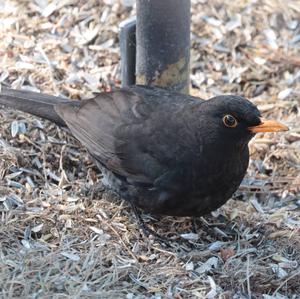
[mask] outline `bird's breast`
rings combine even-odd
[[[207,155],[202,157],[203,161],[196,161],[190,164],[182,174],[181,180],[177,180],[170,188],[158,188],[147,191],[143,190],[139,190],[140,196],[136,203],[142,208],[147,211],[154,213],[177,216],[198,216],[206,214],[218,208],[226,202],[238,188],[245,174],[248,164],[249,155],[248,154],[248,148],[246,151],[233,153],[229,155],[219,156],[212,159]]]

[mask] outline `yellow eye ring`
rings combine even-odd
[[[230,128],[234,128],[236,127],[238,123],[236,119],[231,115],[227,114],[229,115],[225,115],[223,118],[223,122],[225,126]]]

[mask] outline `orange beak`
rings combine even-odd
[[[260,117],[261,123],[258,125],[247,128],[253,133],[266,132],[275,132],[284,131],[288,131],[289,129],[288,127],[276,121],[272,120],[266,120]]]

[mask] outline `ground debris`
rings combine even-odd
[[[260,134],[250,143],[251,158],[248,173],[235,197],[213,214],[197,220],[196,228],[191,219],[143,215],[145,222],[161,235],[176,240],[181,235],[192,245],[190,249],[176,242],[171,248],[165,248],[154,240],[141,235],[132,212],[126,204],[110,194],[94,192],[97,182],[101,177],[85,150],[63,130],[48,122],[9,109],[0,109],[0,264],[1,298],[12,298],[128,298],[262,298],[267,299],[300,298],[300,220],[300,129],[300,62],[299,5],[294,1],[247,1],[192,0],[191,94],[205,98],[225,93],[242,94],[257,104],[265,117],[278,119],[290,127],[288,134]],[[133,1],[94,0],[88,1],[58,0],[9,0],[0,2],[0,83],[11,87],[43,92],[77,99],[90,97],[93,92],[107,91],[120,86],[118,27],[120,21],[135,13]]]

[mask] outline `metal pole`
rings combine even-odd
[[[190,0],[137,0],[137,6],[136,49],[137,53],[136,60],[136,84],[161,86],[176,91],[184,93],[188,93],[189,89],[189,70],[190,48]]]
[[[120,49],[121,57],[121,86],[124,87],[129,86],[135,84],[135,80],[136,58],[136,18],[135,16],[121,22],[119,26]]]

